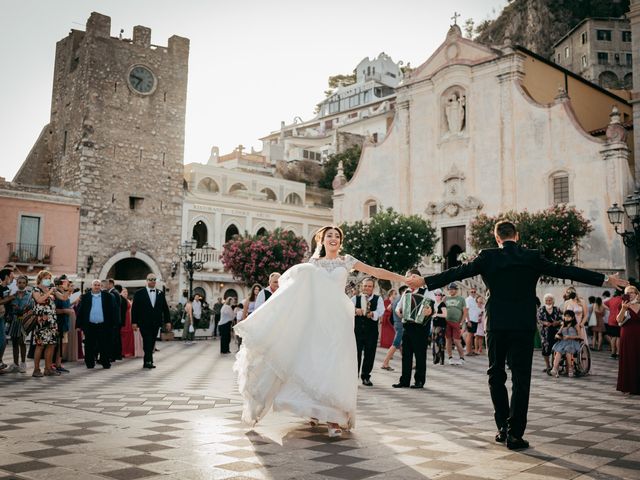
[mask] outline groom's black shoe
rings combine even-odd
[[[495,441],[498,443],[504,443],[507,439],[507,433],[506,428],[503,428],[499,430],[495,436]]]
[[[520,437],[520,438],[512,436],[513,435],[508,435],[506,440],[507,448],[511,450],[517,450],[529,448],[529,442]]]
[[[373,386],[373,383],[369,380],[371,379],[362,379],[362,384],[366,386]]]
[[[420,382],[416,382],[413,386],[412,384],[410,388],[415,389],[420,389],[424,388],[424,383]]]
[[[409,388],[409,385],[407,384],[401,383],[397,383],[392,385],[393,388]]]

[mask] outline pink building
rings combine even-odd
[[[79,228],[80,202],[78,198],[62,194],[42,193],[35,190],[13,190],[11,184],[0,184],[0,267],[6,264],[15,264],[20,271],[31,276],[43,269],[49,270],[55,275],[65,274],[75,277],[79,270],[77,265]]]

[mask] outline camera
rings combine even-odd
[[[630,300],[630,295],[625,293],[625,294],[622,295],[621,298],[623,302],[629,302]]]

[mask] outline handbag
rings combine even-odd
[[[194,328],[193,324],[190,324],[188,330],[189,333],[193,333],[195,332],[195,328]]]
[[[591,327],[597,326],[597,316],[596,318],[595,308],[593,308],[590,316],[588,322],[588,326]]]
[[[34,311],[30,309],[25,311],[22,316],[21,320],[22,324],[25,334],[28,334],[34,330],[37,324],[37,316]]]

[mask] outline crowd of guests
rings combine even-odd
[[[116,284],[113,279],[91,281],[90,288],[83,292],[64,274],[54,278],[48,270],[39,271],[32,285],[27,276],[14,271],[12,267],[0,270],[0,373],[27,373],[27,358],[33,358],[32,377],[55,376],[70,373],[63,363],[83,360],[87,368],[92,369],[98,364],[107,370],[115,362],[127,357],[144,357],[144,368],[154,368],[152,357],[158,330],[162,321],[168,321],[168,310],[162,291],[154,288],[156,280],[154,274],[147,277],[147,287],[138,291],[132,302],[126,288]],[[4,363],[4,355],[9,339],[13,350],[13,363]],[[150,305],[145,304],[146,298],[150,299]]]
[[[464,365],[465,357],[484,354],[485,344],[485,298],[471,287],[466,298],[459,295],[459,286],[452,282],[445,291],[426,292],[420,289],[413,291],[404,286],[397,291],[390,289],[384,301],[384,313],[381,318],[380,333],[380,346],[389,348],[380,368],[389,371],[395,370],[390,363],[397,351],[402,350],[402,375],[399,382],[393,386],[397,388],[408,387],[412,368],[416,371],[414,388],[421,388],[424,382],[425,353],[430,342],[433,364]],[[544,373],[557,378],[562,368],[568,377],[574,377],[575,364],[583,344],[588,344],[593,351],[602,351],[605,339],[609,345],[611,358],[619,360],[617,389],[625,393],[640,394],[640,300],[637,288],[629,285],[624,292],[603,292],[601,297],[582,298],[572,285],[565,290],[561,304],[557,304],[553,295],[545,294],[537,315],[541,351],[545,364]],[[416,326],[416,309],[422,297],[429,298],[422,313],[427,319]],[[411,315],[406,314],[407,307],[412,309]],[[458,355],[454,359],[454,347]],[[408,294],[413,300],[407,301]],[[357,296],[361,292],[352,292]]]

